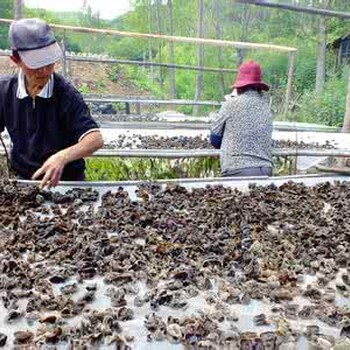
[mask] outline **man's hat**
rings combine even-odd
[[[17,51],[22,61],[28,68],[35,69],[57,62],[62,56],[62,51],[56,40],[52,31],[47,23],[39,19],[33,19],[22,19],[12,22],[9,31],[9,40],[12,46],[12,50]]]

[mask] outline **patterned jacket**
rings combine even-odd
[[[272,167],[272,158],[271,154],[272,146],[272,114],[270,107],[269,98],[264,94],[251,90],[237,96],[232,94],[227,96],[219,112],[213,114],[214,119],[212,122],[211,133],[222,137],[220,157],[221,170],[224,175],[227,171],[251,167]]]

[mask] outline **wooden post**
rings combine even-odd
[[[339,68],[340,70],[341,64],[341,42],[340,44],[337,52],[336,59],[336,70],[337,72]]]
[[[169,94],[171,99],[175,99],[176,98],[175,77],[175,70],[176,69],[173,68],[169,69]],[[173,18],[173,6],[172,1],[174,0],[168,0],[167,3],[168,14],[169,28],[169,34],[172,36],[174,33]],[[169,41],[168,48],[168,53],[170,62],[175,62],[174,45],[174,43],[170,42]]]
[[[289,61],[288,78],[286,95],[284,113],[286,119],[289,110],[289,106],[291,98],[292,92],[293,76],[295,64],[296,52],[290,52],[289,55]]]
[[[14,19],[17,20],[22,18],[22,7],[23,5],[22,0],[13,0],[13,7]]]
[[[63,70],[63,75],[66,79],[67,77],[67,67],[66,50],[66,31],[64,30],[63,38],[61,42],[61,46],[63,54],[62,58]]]
[[[130,113],[130,106],[129,102],[126,102],[125,105],[125,113],[129,115]]]
[[[153,24],[152,17],[152,10],[151,1],[147,1],[148,20],[148,27],[149,33],[152,33],[152,22]],[[153,55],[152,51],[153,43],[150,39],[148,42],[148,60],[151,62],[153,62]],[[150,78],[152,84],[154,81],[154,70],[153,66],[150,66]]]
[[[345,112],[342,129],[341,131],[344,133],[349,133],[350,129],[350,72],[349,70],[348,81],[347,92],[346,101]],[[347,168],[347,162],[348,158],[341,158],[340,160],[336,158],[337,162],[337,166],[345,168],[346,166]]]
[[[346,108],[343,122],[342,131],[344,133],[348,133],[350,130],[350,71],[349,73],[348,80],[348,84],[346,102]]]
[[[198,32],[197,33],[199,38],[202,38],[204,33],[204,21],[203,17],[204,11],[204,4],[203,0],[198,0],[198,20],[197,24],[198,28]],[[201,97],[202,91],[203,78],[203,74],[202,70],[197,72],[195,87],[195,95],[194,100],[198,101]],[[203,65],[203,48],[201,44],[197,44],[197,62],[198,66],[202,67]],[[200,107],[196,104],[193,108],[193,115],[198,116],[200,111]]]
[[[326,28],[326,19],[324,16],[320,16],[319,21],[318,43],[317,48],[317,58],[316,79],[316,83],[315,88],[317,96],[322,93],[325,82],[326,64],[326,50],[327,42],[326,44],[327,39]]]

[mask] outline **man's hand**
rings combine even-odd
[[[75,160],[83,158],[88,156],[103,146],[103,139],[101,134],[99,130],[93,130],[90,132],[86,133],[86,135],[76,144],[58,152],[46,160],[42,167],[37,170],[32,177],[33,180],[41,178],[43,175],[43,178],[40,184],[40,188],[46,187],[50,188],[56,186],[60,180],[64,167],[69,163]]]
[[[43,178],[39,186],[40,188],[49,187],[47,188],[55,187],[58,183],[61,177],[64,168],[67,162],[67,158],[66,151],[60,151],[47,159],[42,166],[42,167],[37,170],[32,177],[32,180],[35,180],[43,176]]]

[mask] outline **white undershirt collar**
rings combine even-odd
[[[25,77],[23,72],[20,68],[18,75],[18,86],[17,90],[16,97],[20,99],[26,98],[28,95],[25,84]],[[52,73],[48,81],[40,92],[37,96],[44,98],[48,98],[52,97],[53,92],[54,82],[53,74]]]

